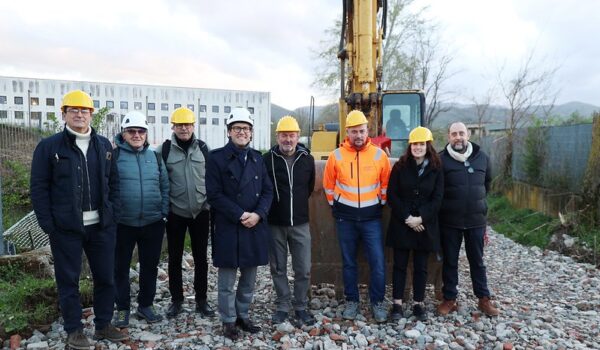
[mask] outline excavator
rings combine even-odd
[[[345,136],[345,118],[351,110],[360,110],[367,116],[369,133],[372,142],[388,152],[393,160],[397,158],[406,150],[409,132],[415,127],[423,125],[425,106],[425,96],[421,90],[392,90],[384,91],[382,87],[384,83],[382,43],[386,35],[387,0],[343,0],[343,16],[338,56],[340,63],[341,82],[339,102],[339,131],[322,130],[313,132],[311,140],[311,153],[315,159],[317,176],[315,190],[310,199],[310,226],[312,234],[312,268],[311,275],[313,284],[334,284],[336,292],[340,292],[343,285],[342,276],[342,264],[335,232],[335,225],[322,189],[322,177],[327,157],[342,141]],[[441,289],[440,275],[441,264],[430,264],[430,282],[436,282],[436,295]],[[365,257],[359,257],[359,276],[360,283],[367,283],[368,279]],[[386,253],[387,281],[391,281],[391,254]],[[383,221],[385,230],[389,219],[389,210],[385,209]]]

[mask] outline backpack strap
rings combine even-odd
[[[169,139],[167,139],[163,142],[161,152],[163,161],[164,161],[166,165],[168,157],[171,147],[171,140]]]

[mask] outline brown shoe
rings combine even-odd
[[[482,312],[488,316],[497,316],[501,313],[500,312],[492,303],[489,297],[483,297],[479,299],[478,307]]]
[[[107,326],[100,330],[96,329],[94,336],[94,339],[99,340],[106,339],[112,342],[121,342],[129,339],[128,335],[122,332],[111,324],[109,323]]]
[[[440,303],[437,307],[437,313],[442,316],[447,316],[450,312],[454,312],[458,310],[458,303],[454,300],[446,300],[444,299],[442,303]]]

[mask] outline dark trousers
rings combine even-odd
[[[460,248],[464,236],[466,256],[469,262],[470,272],[474,294],[479,298],[490,296],[487,283],[486,267],[483,260],[485,227],[466,229],[465,230],[441,226],[440,229],[443,254],[443,295],[446,300],[455,300],[458,294],[457,286],[459,281],[458,276],[458,265]]]
[[[429,253],[430,252],[424,251],[413,250],[413,276],[412,280],[413,288],[413,300],[417,302],[421,302],[424,300],[427,277],[427,264]],[[404,298],[405,284],[406,286],[407,267],[411,250],[398,249],[394,249],[393,282],[393,298],[402,300]]]
[[[196,301],[198,303],[207,301],[207,275],[208,271],[207,254],[207,249],[209,233],[209,211],[202,211],[195,219],[182,217],[172,213],[169,213],[168,219],[166,227],[168,244],[168,260],[169,288],[172,301],[183,301],[182,270],[182,258],[186,231],[189,231],[191,242],[192,253],[194,260],[194,285]]]
[[[82,328],[81,320],[82,316],[82,308],[80,300],[79,283],[82,261],[82,252],[86,253],[92,275],[93,281],[93,304],[95,316],[95,329],[102,329],[107,326],[111,319],[113,311],[114,293],[114,281],[113,277],[116,227],[112,226],[107,228],[101,229],[99,224],[85,226],[85,233],[68,233],[57,231],[49,235],[51,249],[54,261],[55,276],[59,298],[59,303],[64,321],[64,329],[68,334]]]
[[[146,307],[152,305],[156,292],[156,282],[165,225],[163,219],[156,222],[142,227],[135,227],[119,224],[117,228],[115,259],[115,285],[116,291],[115,299],[117,310],[130,310],[130,282],[129,275],[130,267],[133,251],[136,245],[138,246],[138,258],[140,266],[139,283],[139,290],[137,299],[139,307]]]

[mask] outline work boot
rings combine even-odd
[[[115,315],[113,321],[113,325],[118,328],[127,328],[129,325],[130,310],[118,310]]]
[[[72,332],[68,334],[67,341],[68,347],[72,349],[82,349],[89,350],[91,345],[92,345],[84,334],[82,329],[76,329],[78,330]]]
[[[181,301],[173,301],[169,306],[166,313],[167,318],[173,318],[175,317],[182,312],[183,308],[182,307],[183,302]]]
[[[256,333],[260,331],[261,327],[254,325],[249,319],[245,319],[240,317],[238,317],[236,321],[236,325],[244,331],[252,333]]]
[[[355,301],[346,301],[345,308],[342,314],[343,319],[349,320],[353,320],[357,317],[359,307],[359,303]]]
[[[239,335],[238,331],[234,322],[224,322],[223,325],[223,336],[232,340],[237,340],[239,336]]]
[[[159,314],[156,311],[153,305],[149,305],[151,306],[142,307],[138,307],[136,315],[141,318],[145,319],[147,323],[154,323],[162,321],[163,317]]]
[[[444,301],[437,306],[437,313],[441,316],[445,316],[449,314],[450,312],[454,312],[458,310],[458,303],[454,300],[448,300],[444,299]]]
[[[279,310],[278,310],[273,314],[271,319],[273,324],[279,324],[285,322],[285,321],[288,317],[288,312]]]
[[[491,317],[496,316],[498,316],[500,312],[492,303],[489,297],[483,297],[479,299],[478,308],[486,315]]]
[[[397,321],[403,318],[403,312],[402,305],[400,304],[393,304],[392,306],[391,313],[391,317],[393,321]]]
[[[204,317],[212,317],[216,314],[214,310],[206,301],[202,301],[204,302],[197,303],[195,308],[196,312],[200,314]]]
[[[94,339],[99,340],[106,339],[113,342],[121,342],[129,339],[129,336],[120,332],[116,327],[109,323],[107,326],[102,329],[96,329],[94,336]]]
[[[387,321],[388,317],[388,312],[383,302],[379,302],[372,304],[371,308],[374,320],[378,323],[382,323]]]
[[[295,315],[298,320],[304,325],[313,325],[316,321],[312,314],[305,310],[295,310]]]
[[[420,303],[415,303],[413,306],[413,316],[419,321],[424,321],[428,318],[427,317],[426,313],[423,307]]]

